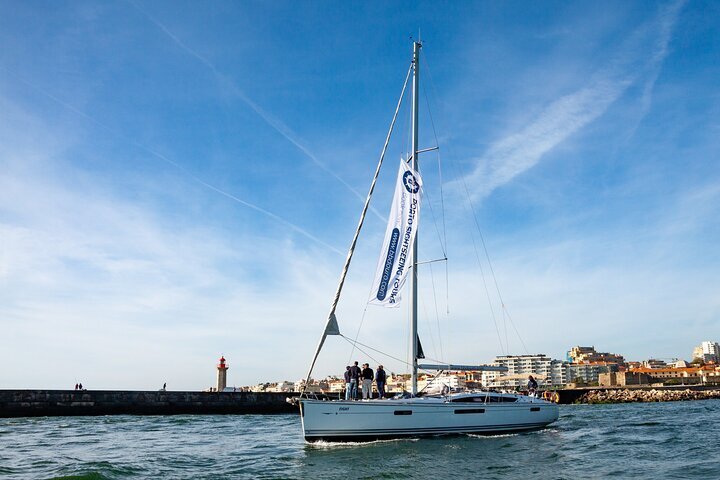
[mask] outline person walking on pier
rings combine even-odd
[[[358,385],[361,374],[361,370],[356,360],[351,368],[350,366],[351,378],[351,399],[358,399]]]
[[[362,370],[362,399],[371,399],[371,390],[374,374],[373,370],[369,366],[369,364],[365,363]]]
[[[350,400],[351,398],[351,381],[352,377],[351,372],[351,368],[350,366],[346,366],[346,371],[344,372],[345,388],[345,400]]]
[[[375,379],[377,387],[378,393],[378,398],[383,399],[385,394],[386,374],[382,365],[379,365],[375,374]]]

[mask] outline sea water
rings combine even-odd
[[[548,428],[533,432],[495,436],[461,436],[348,444],[336,443],[306,444],[303,439],[298,415],[148,416],[61,417],[0,419],[0,478],[66,478],[89,479],[146,478],[259,478],[297,479],[400,478],[567,479],[641,478],[654,479],[720,479],[720,399],[688,402],[600,405],[569,405],[560,407],[560,419]]]

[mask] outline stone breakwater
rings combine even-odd
[[[136,415],[208,414],[275,414],[298,413],[298,407],[286,403],[286,397],[300,395],[296,393],[250,392],[203,392],[181,391],[112,391],[90,390],[77,391],[71,390],[0,390],[0,417],[60,416],[113,415],[129,414]]]
[[[607,403],[629,403],[652,402],[679,401],[711,399],[716,399],[720,398],[720,390],[657,390],[615,389],[613,390],[592,390],[585,393],[578,398],[574,403],[600,404]]]

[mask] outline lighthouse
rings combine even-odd
[[[217,366],[217,387],[216,391],[221,392],[226,388],[227,384],[227,371],[229,367],[226,365],[224,356],[221,357]]]

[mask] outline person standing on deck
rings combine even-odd
[[[373,370],[369,366],[367,363],[363,364],[362,375],[362,399],[369,399],[372,397],[371,390],[374,374]]]
[[[346,366],[346,371],[344,372],[345,388],[345,400],[350,400],[351,398],[351,381],[352,377],[351,372],[351,368],[350,366]]]
[[[386,374],[382,365],[379,365],[375,374],[375,379],[377,387],[378,393],[378,398],[383,399],[385,394]]]
[[[356,360],[351,368],[350,366],[351,378],[351,399],[358,399],[358,385],[361,373],[361,370]]]
[[[531,396],[535,396],[536,392],[538,388],[538,384],[537,382],[532,375],[529,375],[527,385],[528,391],[528,395]]]

